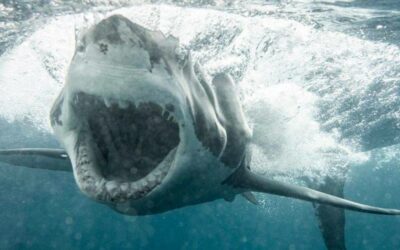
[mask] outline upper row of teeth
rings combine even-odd
[[[104,103],[107,108],[109,108],[113,105],[119,105],[117,106],[121,109],[125,109],[129,107],[130,103],[129,101],[119,100],[117,101],[112,99],[106,98],[104,98]],[[162,107],[162,111],[161,115],[163,116],[166,114],[168,115],[167,120],[171,120],[172,118],[172,121],[176,122],[176,119],[174,115],[163,106]]]
[[[104,98],[103,101],[105,105],[107,108],[111,108],[114,105],[119,105],[117,106],[121,109],[127,109],[130,105],[132,102],[121,100],[116,100],[109,98]],[[171,118],[176,122],[175,116],[163,106],[162,107],[162,111],[161,115],[164,116],[165,114],[169,114],[168,115],[167,119],[170,120]],[[75,103],[77,103],[79,102],[79,98],[75,98]],[[93,104],[89,101],[85,104],[90,105],[92,105]]]
[[[124,109],[128,108],[130,103],[127,101],[119,100],[117,101],[110,99],[105,98],[104,101],[104,103],[108,109],[109,108],[113,105],[111,104],[116,104],[120,107],[118,108]]]

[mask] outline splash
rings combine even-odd
[[[51,105],[62,86],[66,70],[74,49],[76,35],[88,25],[106,16],[119,13],[148,28],[161,30],[164,34],[179,37],[182,50],[192,50],[194,59],[200,62],[211,76],[220,72],[229,72],[237,82],[237,88],[241,95],[246,114],[253,128],[253,168],[263,173],[293,179],[309,178],[320,181],[327,175],[334,176],[343,174],[345,168],[365,162],[369,157],[362,150],[395,144],[399,142],[400,114],[397,108],[400,103],[398,96],[400,83],[399,66],[400,51],[397,46],[385,43],[368,41],[336,31],[329,31],[309,23],[309,19],[295,20],[287,17],[288,8],[250,5],[246,11],[233,8],[226,10],[179,7],[168,5],[140,5],[133,7],[122,8],[111,12],[75,14],[52,18],[19,46],[9,51],[0,58],[0,81],[3,89],[0,100],[0,115],[11,122],[25,119],[37,124],[38,128],[49,130],[48,113]],[[386,130],[381,133],[376,132],[383,126]]]

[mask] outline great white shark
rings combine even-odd
[[[369,206],[309,188],[278,181],[259,175],[251,170],[249,144],[251,140],[251,131],[246,121],[231,77],[226,74],[217,74],[210,82],[199,64],[192,61],[190,54],[177,54],[178,40],[172,36],[166,37],[161,32],[149,30],[119,15],[114,15],[103,20],[91,28],[77,40],[75,53],[70,64],[65,85],[50,111],[51,126],[63,149],[38,148],[4,149],[0,151],[0,160],[17,166],[72,172],[79,189],[90,198],[104,204],[121,213],[131,215],[155,214],[187,206],[223,199],[231,202],[239,193],[253,203],[258,203],[251,192],[260,192],[303,200],[322,205],[323,210],[319,209],[320,216],[325,224],[343,217],[342,208],[362,212],[389,215],[400,215],[400,210]],[[340,245],[344,249],[344,238],[336,240],[334,230],[325,225],[324,236],[327,246]],[[343,190],[338,190],[335,194],[343,196]],[[342,242],[329,244],[329,240]],[[333,207],[341,210],[329,210]]]

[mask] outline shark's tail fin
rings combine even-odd
[[[224,182],[224,183],[232,185],[237,188],[244,189],[244,191],[254,191],[283,196],[308,201],[332,206],[360,212],[387,215],[400,215],[400,210],[394,209],[389,209],[365,205],[331,195],[308,188],[281,182],[266,178],[258,175],[245,168],[241,168]]]
[[[319,227],[321,231],[325,244],[328,250],[346,250],[345,241],[345,216],[344,209],[326,205],[314,204],[315,212],[317,218],[319,222]],[[335,178],[326,177],[324,183],[315,184],[309,183],[309,185],[319,191],[336,196],[342,198],[344,197],[345,176],[338,176]]]

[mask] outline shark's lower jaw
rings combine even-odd
[[[80,115],[79,120],[82,121],[77,132],[78,138],[75,147],[76,159],[74,171],[78,184],[82,191],[92,198],[100,201],[113,203],[142,198],[162,183],[170,168],[173,163],[179,142],[179,127],[173,116],[173,110],[172,106],[164,107],[151,102],[136,104],[134,102],[109,100],[79,92],[73,99],[73,106]]]

